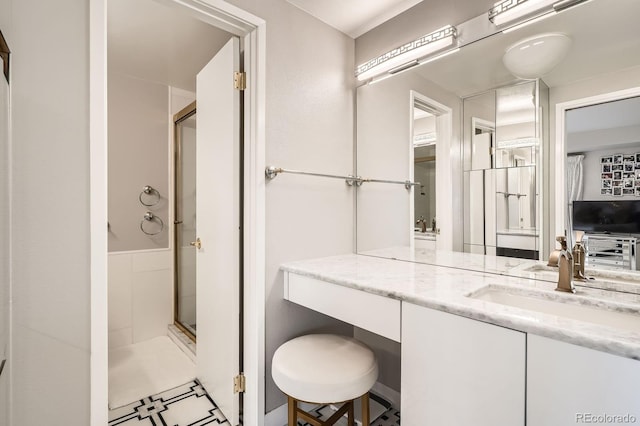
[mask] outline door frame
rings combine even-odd
[[[555,223],[550,229],[554,232],[556,236],[565,235],[565,227],[567,211],[566,200],[566,169],[565,165],[566,151],[566,112],[572,109],[625,99],[627,98],[640,96],[640,86],[627,89],[621,90],[573,100],[556,104],[555,109],[555,157],[550,165],[550,169],[556,171],[552,186],[554,193],[553,195],[555,202],[554,214],[550,215]],[[555,241],[555,237],[549,236],[551,242]]]
[[[266,75],[266,21],[222,0],[155,0],[168,6],[186,11],[192,16],[241,38],[244,55],[244,69],[247,75],[247,87],[244,93],[244,249],[243,257],[244,275],[243,363],[246,380],[246,391],[243,395],[243,420],[245,425],[263,426],[265,409],[264,402],[265,372],[264,353],[265,247],[265,97]],[[89,68],[90,204],[91,323],[90,392],[90,425],[101,426],[108,424],[108,363],[107,246],[107,116],[107,0],[89,0]]]
[[[172,264],[173,292],[173,324],[188,337],[192,342],[196,343],[196,334],[179,320],[180,312],[180,278],[181,270],[178,266],[180,257],[179,253],[181,248],[179,241],[180,233],[176,231],[176,227],[182,229],[182,221],[178,221],[178,218],[183,218],[181,197],[178,196],[183,194],[181,185],[183,177],[183,167],[182,162],[183,144],[182,135],[177,125],[196,114],[197,110],[195,100],[178,112],[173,115],[171,130],[170,156],[171,182],[171,199],[173,199],[173,205],[171,209],[174,215],[170,220],[173,224],[170,240],[173,248]]]
[[[453,183],[453,174],[451,166],[445,169],[444,165],[451,165],[451,146],[453,134],[452,108],[436,101],[414,90],[410,90],[410,112],[409,175],[412,180],[414,175],[414,147],[413,143],[414,123],[414,109],[416,101],[423,103],[436,112],[436,159],[436,187],[441,188],[451,188]],[[436,249],[445,250],[451,251],[453,247],[453,220],[451,215],[438,215],[439,211],[453,212],[453,200],[452,191],[448,190],[436,191],[436,210],[437,228],[445,232],[442,234],[438,234],[436,238]],[[409,240],[410,247],[414,247],[414,236],[415,214],[414,197],[415,185],[411,190],[410,204],[409,208],[410,232]]]

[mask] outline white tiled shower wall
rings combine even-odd
[[[109,253],[108,260],[108,311],[109,333],[109,349],[143,341],[158,336],[167,335],[167,325],[173,322],[173,293],[171,265],[171,251],[168,249]]]

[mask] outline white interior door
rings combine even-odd
[[[239,399],[233,388],[233,377],[239,373],[239,344],[240,226],[240,91],[234,88],[233,72],[239,70],[239,39],[234,36],[197,75],[196,88],[197,109],[196,212],[196,234],[201,241],[201,247],[196,249],[197,327],[197,376],[232,425],[238,425]]]
[[[8,131],[9,123],[9,87],[2,72],[4,60],[0,59],[0,413],[6,413],[6,388],[8,372],[4,368],[3,362],[8,358],[9,314],[9,185],[8,160],[9,135]],[[4,423],[4,415],[0,414],[0,425]]]

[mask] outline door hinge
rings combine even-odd
[[[245,377],[243,373],[240,373],[240,374],[234,377],[234,393],[244,393],[246,390],[246,382]]]
[[[245,90],[246,88],[246,73],[244,72],[234,72],[234,88],[240,90]]]

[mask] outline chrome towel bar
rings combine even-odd
[[[364,183],[378,183],[399,184],[404,185],[406,189],[410,189],[413,186],[420,186],[421,182],[419,182],[387,180],[362,178],[358,176],[349,175],[345,176],[301,171],[281,168],[273,166],[269,166],[265,168],[265,176],[270,179],[274,179],[279,173],[286,173],[304,175],[339,179],[343,179],[350,186],[360,186]]]
[[[270,179],[274,179],[278,174],[282,173],[286,173],[304,175],[322,177],[332,178],[337,179],[343,179],[350,186],[357,185],[355,186],[360,186],[362,182],[360,178],[352,175],[343,176],[310,172],[299,171],[297,170],[285,169],[272,166],[268,166],[265,170],[265,175]]]

